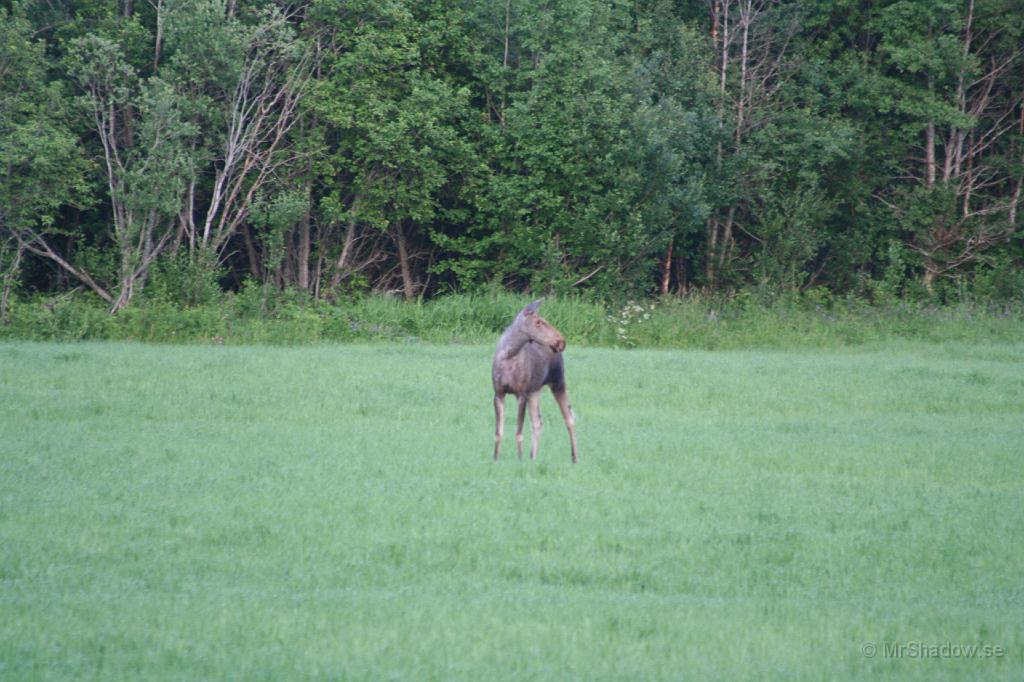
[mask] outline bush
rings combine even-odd
[[[96,297],[82,292],[57,298],[14,299],[11,309],[11,325],[0,327],[0,338],[69,340],[106,339],[173,343],[298,344],[384,340],[439,343],[492,343],[530,297],[500,292],[449,295],[426,302],[405,302],[389,296],[360,297],[329,304],[312,300],[305,292],[283,291],[250,281],[237,294],[226,294],[202,305],[185,305],[161,296],[149,296],[112,316]],[[835,298],[822,289],[801,294],[787,293],[766,304],[756,293],[742,292],[730,298],[697,296],[628,302],[614,306],[570,298],[550,298],[540,310],[574,345],[626,347],[724,349],[852,346],[888,338],[976,342],[1024,339],[1024,307],[1016,299],[996,304],[966,301],[942,306],[931,300],[897,300],[889,305],[871,304],[856,298]]]
[[[1009,256],[1005,254],[985,264],[980,265],[975,272],[971,288],[972,297],[976,300],[997,302],[1004,302],[1024,300],[1024,269],[1015,264]]]
[[[140,297],[147,301],[156,301],[184,307],[192,307],[210,305],[220,300],[223,296],[219,281],[223,276],[226,269],[217,265],[215,257],[211,254],[199,252],[193,256],[183,252],[177,254],[160,258],[151,268],[147,284]]]

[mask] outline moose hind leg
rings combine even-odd
[[[530,395],[527,400],[527,405],[531,420],[531,449],[530,456],[531,460],[536,460],[540,438],[543,427],[539,404],[540,394],[539,391]]]
[[[504,426],[504,420],[505,402],[504,395],[496,395],[494,397],[494,403],[496,422],[494,456],[494,461],[498,461]]]
[[[576,437],[575,432],[575,418],[569,400],[567,391],[564,387],[559,390],[552,389],[552,392],[558,404],[569,433],[571,445],[571,457],[574,464],[578,462],[578,454]]]

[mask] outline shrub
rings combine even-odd
[[[103,302],[84,292],[55,298],[16,298],[11,305],[11,325],[0,327],[0,337],[57,340],[112,339],[178,343],[190,342],[292,344],[383,340],[440,343],[491,343],[531,297],[498,292],[454,294],[429,301],[406,302],[385,295],[346,299],[333,304],[313,301],[305,292],[280,290],[250,281],[239,291],[196,306],[177,303],[163,296],[149,296],[112,316]],[[932,300],[897,300],[888,305],[870,304],[859,298],[837,298],[816,289],[805,294],[786,293],[765,304],[756,294],[741,292],[731,298],[697,296],[630,302],[617,307],[571,298],[550,298],[543,305],[541,313],[565,334],[571,344],[628,347],[726,349],[751,348],[831,347],[861,344],[892,337],[927,340],[1016,341],[1024,336],[1024,306],[1018,301],[976,303],[968,299],[943,306]]]

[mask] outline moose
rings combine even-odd
[[[505,398],[507,394],[514,394],[518,401],[517,424],[515,437],[518,455],[522,458],[523,429],[525,413],[529,409],[532,427],[530,458],[536,459],[542,427],[539,405],[541,390],[545,385],[549,386],[562,414],[569,432],[572,463],[578,462],[574,415],[571,408],[566,386],[563,355],[566,343],[562,334],[536,312],[543,299],[531,303],[520,311],[510,326],[505,329],[498,342],[492,368],[496,425],[494,460],[498,461],[504,427]]]

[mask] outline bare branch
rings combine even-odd
[[[85,284],[104,300],[108,303],[114,303],[114,297],[103,287],[95,281],[87,271],[75,267],[54,250],[44,238],[33,230],[29,229],[23,235],[17,231],[10,231],[21,248],[32,253],[51,260],[77,279]]]

